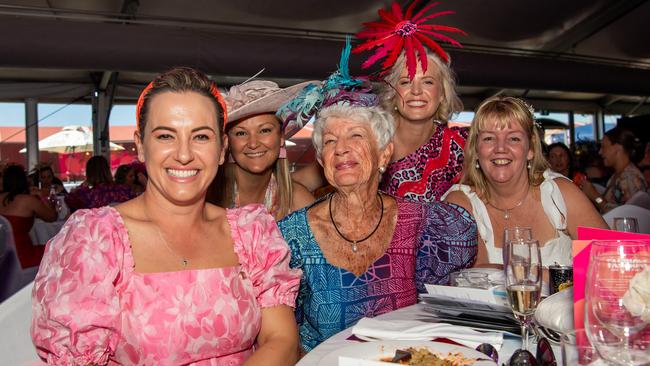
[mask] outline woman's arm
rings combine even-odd
[[[43,221],[50,222],[55,221],[58,217],[56,209],[48,202],[48,203],[43,202],[41,199],[35,196],[30,196],[29,199],[30,203],[29,203],[35,217],[42,219]]]
[[[322,168],[316,161],[291,174],[293,180],[298,183],[302,185],[311,192],[313,192],[319,188],[326,184]]]
[[[294,211],[304,207],[312,203],[315,199],[313,195],[306,187],[301,184],[297,182],[293,181],[293,191],[292,204],[291,211]]]
[[[567,210],[567,228],[572,239],[577,239],[577,226],[597,228],[609,229],[607,224],[588,198],[577,186],[567,179],[560,178],[554,180],[558,186],[564,199]]]
[[[258,347],[252,356],[248,359],[244,365],[266,365],[270,366],[279,365],[294,365],[298,359],[298,332],[292,308],[285,305],[281,305],[262,309],[262,325],[257,340]]]

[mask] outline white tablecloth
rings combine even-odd
[[[31,306],[31,293],[33,286],[32,282],[9,298],[0,304],[0,365],[10,365],[15,366],[41,364],[31,340],[29,329],[32,317]]]
[[[339,333],[322,343],[306,355],[298,362],[297,366],[307,366],[318,365],[321,359],[330,353],[348,345],[356,343],[356,341],[346,340],[352,335],[350,327]],[[385,314],[379,316],[378,319],[393,320],[423,320],[430,321],[433,319],[431,315],[425,311],[423,305],[417,304]],[[515,351],[521,347],[521,339],[518,337],[506,336],[502,347],[499,353],[499,364],[505,363]],[[554,345],[553,349],[558,365],[562,365],[560,347]],[[535,344],[531,344],[529,350],[535,355]],[[319,365],[322,366],[338,366],[336,365]]]
[[[57,234],[60,230],[65,222],[65,221],[46,222],[40,219],[35,219],[34,224],[32,228],[29,233],[31,240],[34,245],[45,245],[47,241]]]

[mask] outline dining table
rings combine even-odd
[[[352,326],[338,333],[325,341],[304,356],[297,364],[297,366],[337,366],[337,363],[320,362],[327,356],[338,351],[342,348],[362,341],[352,338]],[[377,316],[377,320],[417,320],[435,322],[438,320],[432,314],[426,310],[426,304],[420,303]],[[499,365],[506,363],[514,352],[521,347],[521,338],[505,332],[504,337],[504,341],[499,352]],[[553,344],[552,346],[558,365],[562,365],[561,354],[561,350],[559,344]],[[530,350],[534,356],[536,343],[530,342]]]
[[[59,220],[51,222],[47,222],[37,218],[34,220],[34,224],[32,228],[29,233],[29,235],[32,241],[33,245],[44,245],[61,230],[66,220]]]

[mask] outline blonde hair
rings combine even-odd
[[[497,128],[506,128],[513,122],[518,124],[525,132],[529,141],[529,146],[533,153],[533,158],[529,161],[528,178],[530,186],[539,186],[544,180],[543,173],[549,166],[544,156],[539,132],[535,125],[533,110],[526,102],[521,99],[513,97],[502,97],[498,96],[486,99],[477,107],[465,146],[464,155],[465,156],[463,174],[460,182],[471,186],[480,198],[489,199],[488,183],[482,170],[476,167],[478,159],[478,136],[488,123],[495,123]]]
[[[207,201],[224,208],[230,208],[235,200],[235,189],[236,175],[235,171],[237,163],[229,163],[224,164],[219,170],[208,191]],[[278,215],[277,219],[284,217],[291,211],[293,192],[293,187],[290,166],[288,159],[284,158],[278,158],[272,168],[277,182],[278,211]],[[228,129],[237,124],[227,125]]]
[[[442,97],[441,103],[432,118],[446,124],[451,119],[453,115],[463,110],[463,104],[456,92],[456,83],[454,74],[450,66],[451,60],[447,63],[440,59],[437,55],[427,52],[427,69],[433,67],[437,68],[437,78],[441,85]],[[384,83],[380,86],[378,92],[381,104],[386,110],[395,113],[395,108],[401,97],[397,92],[395,86],[399,81],[402,71],[406,66],[406,58],[403,51],[389,73],[384,79]],[[419,65],[419,58],[417,62]]]

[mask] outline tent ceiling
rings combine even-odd
[[[192,1],[157,0],[0,0],[0,45],[3,55],[0,59],[0,100],[18,100],[33,96],[45,101],[67,101],[91,93],[105,71],[119,71],[116,102],[132,102],[138,92],[154,73],[175,65],[190,65],[209,72],[223,87],[240,82],[265,67],[264,77],[286,84],[306,79],[322,79],[335,69],[345,35],[359,31],[361,22],[376,19],[376,9],[391,2],[371,0],[285,0],[263,1],[198,0]],[[591,111],[602,109],[614,113],[650,113],[650,34],[642,22],[650,17],[650,2],[645,0],[550,0],[539,2],[512,0],[446,0],[436,7],[442,10],[453,9],[458,13],[440,18],[440,24],[454,24],[470,34],[462,39],[464,49],[450,49],[464,101],[470,109],[481,99],[499,93],[522,95],[550,108],[563,106]],[[351,64],[358,66],[363,58],[354,54]]]

